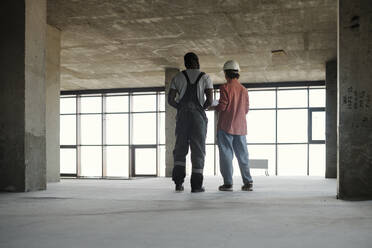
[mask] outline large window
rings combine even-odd
[[[135,92],[67,95],[61,97],[61,174],[72,175],[80,177],[117,177],[121,178],[135,176],[165,176],[165,95],[163,90],[151,92]],[[269,175],[301,175],[324,176],[325,166],[325,90],[323,86],[313,87],[283,88],[249,89],[250,110],[247,116],[247,145],[250,159],[264,159],[268,161],[268,169]],[[216,128],[218,116],[214,111],[207,111],[208,125],[204,175],[219,175],[219,156],[216,141]],[[235,176],[240,174],[236,159],[233,160]],[[189,152],[187,162],[188,173],[191,173],[190,156]],[[263,174],[262,170],[252,170],[252,175]],[[219,91],[215,89],[214,94],[215,99],[219,99]]]
[[[165,101],[164,92],[155,92],[136,92],[65,95],[61,97],[61,174],[80,177],[116,177],[121,178],[139,175],[144,176],[159,176],[164,175],[165,165],[161,165],[165,160],[164,156],[160,154],[165,152],[165,104],[159,101]]]
[[[325,170],[325,91],[324,87],[300,87],[296,88],[249,89],[250,110],[247,116],[247,145],[250,159],[265,159],[268,163],[268,171],[269,175],[297,176],[303,176],[307,175],[316,176],[324,176]],[[234,158],[233,162],[235,175],[240,175],[237,161]],[[218,149],[216,151],[215,171],[219,174]],[[253,175],[263,174],[262,170],[251,169]]]
[[[70,96],[61,98],[60,103],[60,143],[61,147],[60,154],[60,170],[61,174],[72,175],[77,175],[77,114],[77,100],[76,96]]]
[[[248,128],[247,142],[250,159],[268,159],[269,175],[302,176],[306,175],[319,176],[324,176],[325,166],[325,91],[324,87],[302,87],[298,88],[249,89],[250,104],[251,108],[247,116]]]

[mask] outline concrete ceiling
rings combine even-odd
[[[336,58],[337,52],[337,0],[331,0],[146,0],[48,0],[48,23],[62,30],[61,73],[61,90],[136,87],[164,86],[164,68],[169,67],[183,68],[183,54],[191,50],[199,55],[202,70],[210,74],[215,83],[222,83],[224,79],[220,69],[227,59],[235,59],[241,64],[241,82],[267,82],[325,80],[325,61]],[[270,51],[283,49],[285,54],[273,55]]]

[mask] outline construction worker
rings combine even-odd
[[[227,82],[220,87],[220,98],[217,106],[210,108],[216,110],[219,114],[217,129],[217,138],[219,151],[220,165],[220,171],[223,177],[224,184],[219,187],[220,191],[233,191],[233,167],[232,163],[234,152],[238,161],[242,178],[244,184],[241,189],[244,191],[252,191],[253,187],[253,181],[250,172],[246,139],[247,130],[246,115],[249,109],[249,101],[247,89],[238,82],[240,68],[238,63],[233,60],[229,60],[224,64],[223,69],[225,76]]]
[[[177,117],[175,135],[176,133],[176,141],[173,153],[174,159],[174,166],[172,176],[175,186],[176,193],[184,190],[183,184],[186,173],[186,157],[190,146],[191,152],[192,171],[191,178],[191,193],[204,192],[203,183],[203,172],[205,157],[205,146],[208,120],[206,116],[205,109],[209,107],[213,100],[213,83],[209,76],[205,73],[200,71],[199,59],[196,54],[191,52],[184,55],[184,62],[186,70],[180,72],[172,79],[168,97],[168,103],[172,106],[177,109]],[[175,98],[178,93],[178,99]]]

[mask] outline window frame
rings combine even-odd
[[[325,107],[309,107],[308,114],[308,139],[309,144],[325,144],[325,139],[323,140],[316,140],[312,139],[313,135],[312,134],[312,127],[313,121],[312,123],[313,117],[313,113],[316,112],[324,112],[325,114]]]
[[[165,87],[152,87],[148,88],[116,89],[95,90],[65,91],[61,91],[61,98],[65,98],[72,97],[76,98],[76,113],[65,113],[60,115],[76,115],[76,145],[61,145],[60,148],[76,149],[76,161],[77,165],[76,174],[61,174],[62,177],[66,176],[80,178],[81,172],[81,153],[80,148],[85,145],[81,145],[81,115],[100,114],[102,118],[102,141],[100,145],[102,149],[102,178],[109,178],[106,174],[106,147],[113,146],[128,146],[128,178],[135,176],[131,173],[133,161],[132,154],[137,147],[144,146],[156,146],[157,161],[156,166],[157,176],[164,174],[159,170],[165,166],[160,164],[160,157],[165,156],[160,154],[160,146],[164,150],[165,144],[160,143],[160,114],[165,113],[165,109],[160,109],[164,104],[159,103],[160,99],[166,100]],[[325,140],[312,140],[312,113],[315,111],[324,111],[326,107],[310,107],[309,101],[310,97],[309,89],[321,89],[325,90],[325,81],[314,81],[312,82],[294,82],[272,83],[258,83],[242,84],[250,91],[275,91],[275,107],[269,108],[251,108],[251,110],[260,111],[271,110],[275,110],[275,141],[267,143],[261,142],[247,142],[247,146],[252,145],[258,146],[263,145],[275,145],[275,175],[278,175],[278,145],[296,145],[303,144],[307,145],[307,175],[309,175],[309,148],[310,144],[325,144]],[[278,142],[278,110],[292,110],[294,109],[304,109],[308,110],[308,137],[307,142],[293,143],[288,143]],[[133,113],[156,113],[156,144],[133,144]],[[128,114],[128,144],[112,144],[110,145],[106,143],[106,114]],[[281,90],[301,90],[307,89],[307,107],[302,107],[278,108],[278,92]],[[156,94],[156,107],[155,111],[133,111],[133,96],[142,95],[153,95]],[[128,112],[106,112],[106,98],[114,96],[128,96]],[[100,113],[81,113],[81,97],[101,97],[102,107]],[[215,112],[214,117],[214,142],[206,145],[214,145],[214,175],[218,175],[217,160],[217,142],[216,138],[217,128],[217,115]],[[219,92],[219,85],[215,85],[214,96],[215,100]]]

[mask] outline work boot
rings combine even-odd
[[[233,191],[233,186],[229,184],[224,184],[218,187],[219,191]]]
[[[184,190],[184,189],[183,185],[176,185],[175,187],[175,191],[178,192],[183,192]]]
[[[241,191],[253,191],[253,183],[247,183],[243,185],[241,189],[243,190]]]
[[[191,191],[191,193],[198,193],[205,192],[205,191],[204,187],[200,187],[202,188],[194,189],[194,187]]]
[[[198,189],[202,188],[203,182],[203,175],[198,173],[192,173],[191,176],[190,181],[191,189]]]

